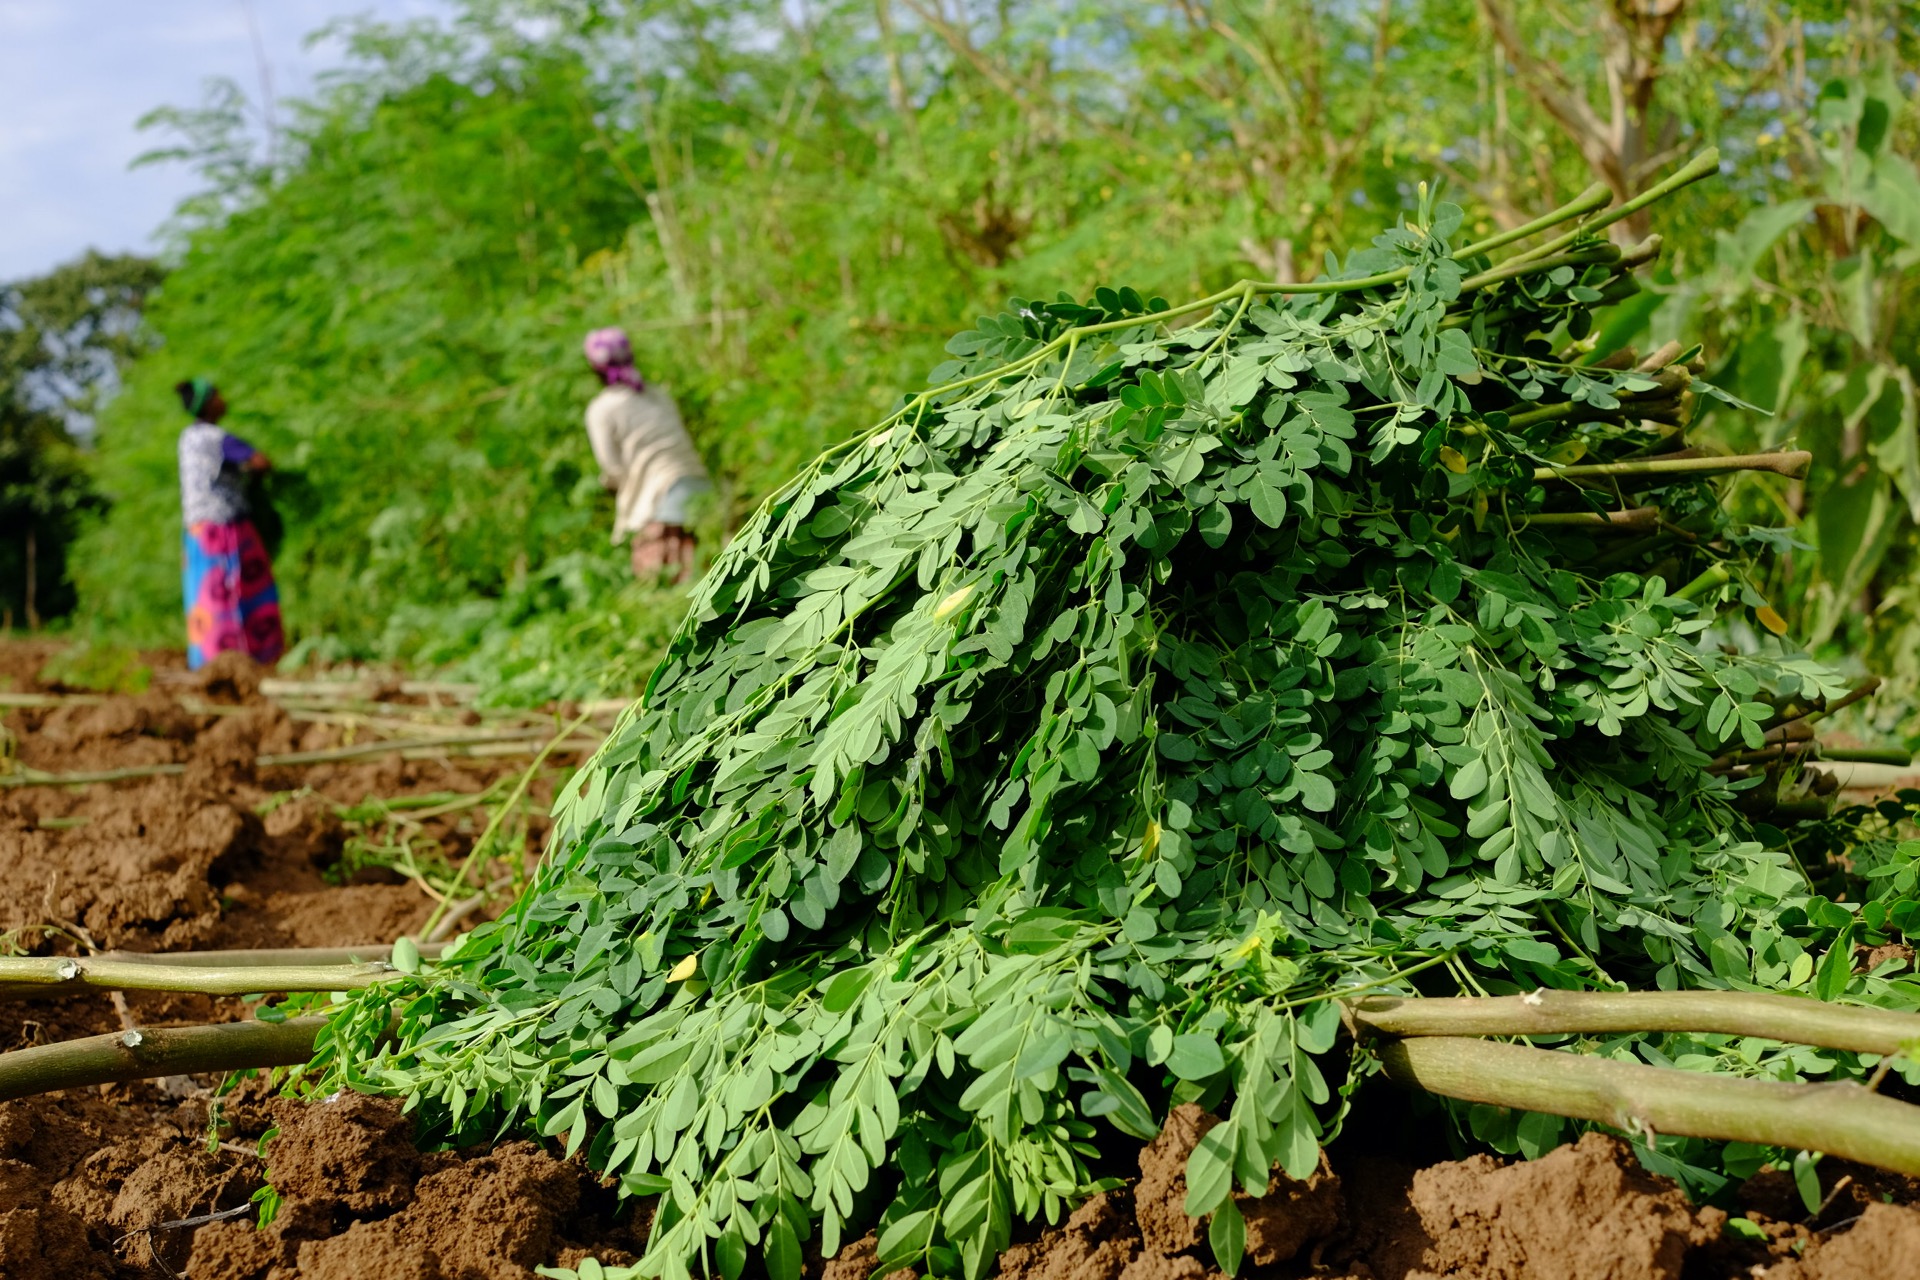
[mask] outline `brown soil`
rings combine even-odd
[[[620,1204],[582,1166],[528,1141],[460,1153],[419,1153],[408,1120],[391,1101],[348,1095],[309,1105],[272,1097],[258,1080],[219,1100],[209,1078],[93,1088],[0,1104],[0,1280],[531,1280],[534,1266],[630,1261],[645,1236],[645,1205]],[[174,664],[146,695],[11,712],[0,723],[0,744],[28,767],[66,772],[183,763],[184,774],[73,788],[0,789],[0,933],[14,950],[69,954],[82,945],[147,951],[382,944],[420,925],[432,904],[416,884],[377,870],[344,885],[329,879],[347,835],[334,806],[436,792],[477,793],[525,761],[381,761],[256,771],[254,755],[335,746],[339,727],[298,721],[263,697],[243,663],[189,681]],[[1305,1183],[1279,1178],[1264,1198],[1234,1193],[1247,1223],[1246,1276],[1343,1280],[1920,1280],[1920,1184],[1828,1160],[1820,1168],[1831,1202],[1811,1219],[1785,1174],[1764,1173],[1739,1190],[1738,1205],[1764,1240],[1730,1233],[1724,1210],[1692,1206],[1672,1183],[1644,1172],[1621,1141],[1593,1133],[1532,1163],[1416,1158],[1444,1141],[1435,1120],[1409,1123],[1384,1144],[1340,1146]],[[1183,1106],[1138,1157],[1139,1176],[1008,1249],[997,1272],[1008,1280],[1194,1280],[1217,1276],[1203,1226],[1184,1216],[1184,1159],[1215,1118]],[[246,1016],[240,1001],[138,993],[0,1003],[0,1051],[105,1031]],[[245,1205],[270,1171],[283,1206],[265,1231],[244,1217],[187,1227],[171,1223]],[[0,644],[0,690],[31,691],[51,648]],[[868,1280],[877,1264],[871,1235],[809,1270],[819,1280]],[[470,809],[425,827],[453,856],[464,853],[485,813]],[[194,698],[233,709],[196,715]]]

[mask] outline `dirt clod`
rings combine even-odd
[[[393,1100],[348,1094],[308,1107],[288,1107],[289,1120],[267,1149],[274,1185],[284,1198],[311,1202],[351,1214],[364,1215],[396,1211],[412,1197],[421,1158],[413,1142],[413,1124]]]
[[[1920,1209],[1873,1202],[1850,1229],[1810,1247],[1802,1258],[1786,1260],[1765,1272],[1765,1280],[1910,1280],[1920,1273]]]

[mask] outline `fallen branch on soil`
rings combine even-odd
[[[511,743],[524,744],[547,740],[551,735],[537,730],[509,730],[428,738],[394,739],[309,751],[259,755],[255,761],[256,767],[265,768],[309,765],[357,760],[387,754],[420,750],[488,746]]]
[[[549,756],[586,722],[589,713],[584,712],[550,739],[540,750],[503,803],[495,808],[485,829],[461,863],[454,878],[421,931],[422,937],[431,941],[441,941],[444,935],[440,927],[448,916],[450,902],[486,851],[490,850],[505,818],[516,806]],[[462,904],[461,918],[474,908],[470,905]]]
[[[377,680],[345,681],[312,680],[304,681],[269,676],[260,680],[259,689],[264,696],[277,699],[330,700],[369,700],[378,694],[394,689],[403,696],[442,697],[459,701],[470,700],[481,691],[477,684],[426,680],[405,680],[397,684]]]
[[[356,990],[395,978],[397,971],[385,962],[339,965],[252,965],[240,967],[142,963],[97,957],[0,958],[0,998],[46,997],[84,988],[191,992],[215,996],[299,992],[328,992]]]
[[[158,1077],[297,1065],[312,1056],[316,1037],[327,1023],[323,1017],[302,1017],[279,1022],[246,1022],[187,1028],[139,1029],[20,1050],[0,1054],[0,1102],[56,1090]]]
[[[1525,1036],[1583,1033],[1666,1031],[1751,1036],[1790,1043],[1887,1055],[1920,1040],[1920,1015],[1866,1007],[1834,1005],[1806,997],[1761,993],[1698,991],[1610,993],[1544,989],[1522,996],[1415,998],[1373,996],[1345,1002],[1344,1015],[1351,1030],[1395,1037]]]
[[[391,959],[393,946],[379,945],[315,948],[252,949],[225,951],[194,951],[167,953],[143,953],[119,951],[102,951],[96,958],[126,964],[194,968],[294,967],[314,965],[384,963]],[[445,944],[424,942],[416,946],[422,959],[437,959]]]
[[[53,773],[24,768],[9,774],[0,775],[0,788],[9,787],[80,785],[138,779],[162,776],[178,776],[187,772],[184,764],[168,763],[108,770],[65,773]]]
[[[584,753],[596,750],[600,743],[591,739],[552,740],[543,734],[516,731],[465,737],[384,741],[318,751],[260,755],[253,760],[256,768],[304,767],[398,754],[409,760],[432,759],[444,756],[490,757],[535,752],[543,759],[555,752]],[[178,762],[90,772],[56,773],[27,769],[0,776],[0,788],[11,787],[81,785],[185,774],[187,766]]]
[[[1378,1054],[1389,1078],[1443,1097],[1603,1123],[1647,1139],[1659,1133],[1818,1151],[1908,1175],[1920,1175],[1920,1108],[1881,1096],[1851,1082],[1797,1084],[1732,1078],[1475,1039],[1439,1036],[1394,1040],[1382,1045]]]

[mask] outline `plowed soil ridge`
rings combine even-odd
[[[650,1205],[620,1202],[578,1162],[524,1140],[475,1151],[422,1153],[395,1102],[349,1095],[309,1104],[271,1097],[257,1080],[218,1100],[212,1078],[187,1078],[69,1091],[0,1105],[0,1280],[530,1280],[535,1266],[630,1261],[642,1246]],[[326,749],[341,741],[338,727],[298,721],[259,693],[255,671],[232,661],[188,681],[174,660],[152,693],[10,712],[0,722],[21,764],[61,772],[178,763],[184,773],[82,787],[0,789],[0,932],[14,951],[70,954],[82,946],[150,951],[382,944],[419,927],[433,904],[417,884],[378,870],[336,884],[344,833],[335,806],[437,792],[479,793],[524,761],[387,759],[257,771],[256,755]],[[1819,1166],[1831,1202],[1811,1216],[1785,1174],[1762,1173],[1732,1198],[1747,1222],[1732,1232],[1727,1209],[1692,1205],[1675,1185],[1642,1169],[1622,1141],[1591,1133],[1533,1162],[1506,1163],[1482,1154],[1416,1166],[1411,1153],[1338,1146],[1305,1183],[1279,1178],[1266,1197],[1237,1196],[1248,1225],[1245,1276],[1384,1280],[1920,1280],[1920,1185],[1830,1161]],[[1184,1215],[1184,1159],[1215,1118],[1187,1105],[1138,1156],[1138,1176],[1011,1246],[997,1266],[1006,1280],[1190,1280],[1218,1276],[1203,1228]],[[139,1025],[178,1025],[247,1016],[240,1001],[138,993],[0,1002],[0,1051]],[[871,1235],[808,1267],[812,1280],[865,1280],[877,1267]],[[0,643],[0,690],[31,692],[50,648]],[[270,1228],[256,1229],[250,1216],[191,1226],[165,1225],[242,1206],[269,1177],[283,1204]],[[474,838],[472,809],[425,827],[455,857]],[[1426,1149],[1445,1146],[1443,1135],[1408,1133]]]

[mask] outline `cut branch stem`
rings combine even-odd
[[[51,958],[0,958],[0,998],[41,997],[86,988],[123,991],[144,990],[227,995],[358,990],[400,976],[389,963],[333,965],[260,965],[221,967],[143,963],[97,957],[55,957]]]
[[[1585,480],[1624,477],[1711,475],[1756,471],[1770,472],[1790,478],[1804,478],[1813,456],[1807,451],[1784,451],[1780,452],[1719,457],[1661,458],[1573,466],[1536,468],[1533,478],[1537,483],[1557,480],[1573,482]]]
[[[1595,1121],[1643,1137],[1670,1134],[1818,1151],[1909,1175],[1920,1175],[1920,1109],[1849,1083],[1794,1084],[1729,1078],[1476,1039],[1438,1036],[1394,1040],[1381,1047],[1380,1058],[1390,1079],[1448,1098]]]
[[[1344,1015],[1354,1029],[1395,1036],[1501,1036],[1664,1031],[1751,1036],[1783,1042],[1886,1055],[1899,1052],[1902,1044],[1920,1040],[1920,1015],[1867,1007],[1835,1005],[1800,996],[1723,991],[1606,993],[1544,989],[1524,996],[1423,998],[1370,997],[1347,1002]]]
[[[315,1038],[327,1021],[321,1017],[303,1017],[278,1023],[247,1022],[174,1029],[137,1029],[0,1054],[0,1102],[49,1091],[157,1077],[277,1067],[303,1063],[312,1056]]]
[[[287,967],[389,962],[393,948],[390,944],[325,948],[298,948],[152,953],[109,951],[99,953],[96,959],[136,965],[233,969],[248,967]],[[436,959],[445,948],[442,944],[418,943],[419,954],[426,959]]]

